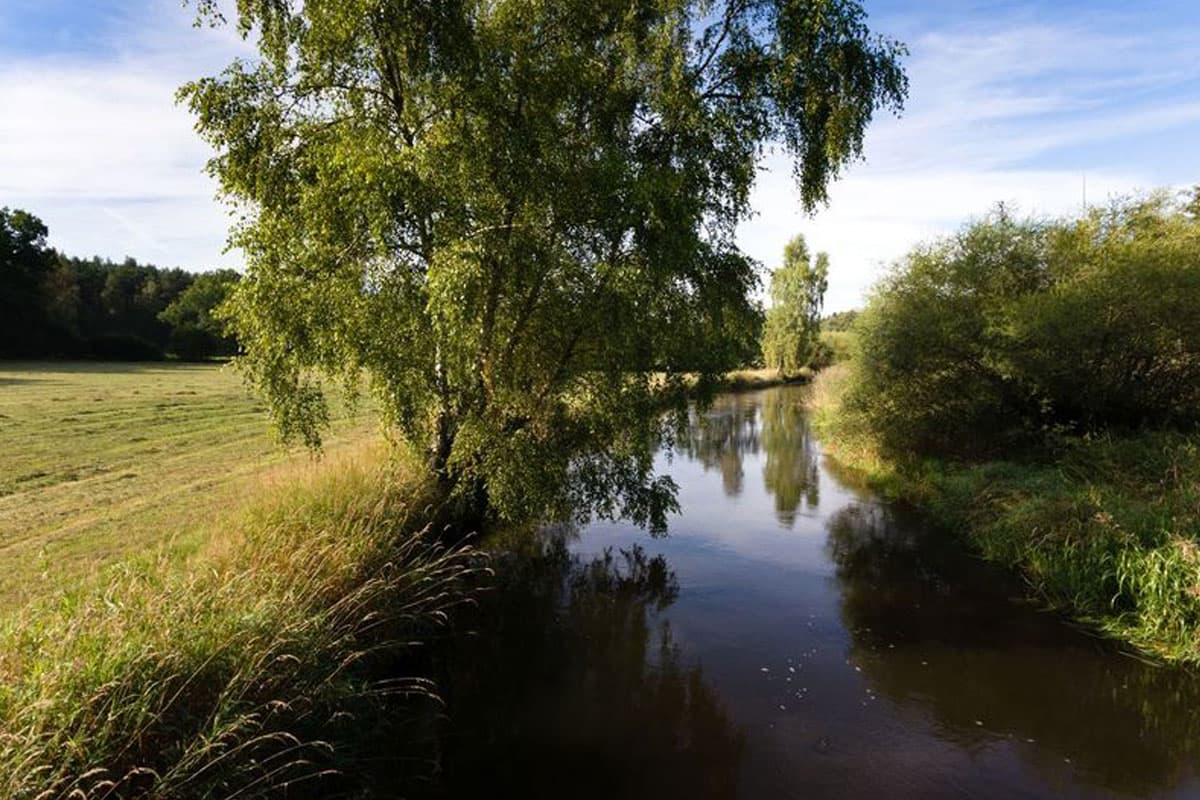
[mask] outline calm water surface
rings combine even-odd
[[[619,522],[553,531],[499,570],[506,580],[475,636],[455,656],[449,688],[450,734],[444,746],[441,793],[464,797],[902,797],[927,798],[1200,797],[1200,684],[1189,674],[1145,665],[1021,601],[1021,588],[837,476],[825,461],[801,411],[802,388],[723,397],[658,463],[678,484],[681,510],[664,539]]]

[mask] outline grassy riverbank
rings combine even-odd
[[[869,433],[840,404],[849,369],[841,365],[818,375],[812,393],[813,416],[828,455],[887,497],[907,501],[927,514],[933,523],[964,535],[985,557],[1020,571],[1040,597],[1085,623],[1144,652],[1173,662],[1200,663],[1200,437],[1176,432],[1155,432],[1123,436],[1108,435],[1066,440],[1049,456],[1036,460],[971,463],[932,458],[886,459]]]
[[[481,565],[469,550],[447,551],[421,532],[431,491],[422,469],[369,447],[339,456],[318,473],[295,474],[252,504],[227,514],[186,569],[164,556],[123,562],[106,570],[102,585],[78,591],[49,605],[32,604],[6,623],[0,635],[0,796],[7,798],[260,796],[285,784],[310,785],[317,796],[334,770],[353,771],[361,732],[412,721],[404,712],[427,712],[432,693],[419,668],[419,645],[446,623],[448,612],[468,598],[467,577]],[[414,736],[389,738],[397,757]],[[376,682],[380,662],[388,663],[386,683]]]
[[[428,716],[433,688],[423,680],[421,646],[446,624],[450,610],[470,597],[470,574],[480,566],[471,550],[448,552],[423,532],[435,494],[423,465],[379,443],[374,415],[338,412],[321,461],[272,441],[265,414],[234,372],[218,365],[11,363],[0,366],[0,677],[0,798],[41,798],[260,796],[285,784],[329,790],[332,771],[355,772],[355,760],[366,757],[356,730],[381,733],[400,757],[423,746],[411,729],[388,738],[388,728]]]
[[[759,390],[790,383],[802,383],[810,381],[814,374],[807,368],[803,368],[794,374],[784,373],[774,369],[764,368],[738,370],[727,373],[720,386],[722,390],[735,392]]]

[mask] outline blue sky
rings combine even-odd
[[[867,0],[871,27],[909,44],[910,101],[902,118],[880,118],[868,135],[866,161],[852,166],[833,189],[830,206],[810,218],[801,212],[783,159],[768,156],[753,199],[758,215],[739,230],[742,247],[769,266],[776,263],[789,236],[804,232],[813,248],[829,251],[833,268],[827,305],[832,310],[856,306],[884,267],[916,242],[951,230],[1002,200],[1031,213],[1058,215],[1079,209],[1085,174],[1090,202],[1167,185],[1180,188],[1200,182],[1200,2],[1082,2],[1075,0],[1004,2]],[[247,48],[229,29],[193,29],[191,11],[176,0],[0,0],[0,205],[28,208],[49,223],[52,243],[73,254],[137,258],[196,270],[239,265],[237,253],[222,254],[227,218],[201,168],[209,153],[192,131],[188,114],[173,104],[174,88],[190,78],[215,72]]]

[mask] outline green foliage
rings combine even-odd
[[[119,263],[98,258],[82,259],[62,255],[46,245],[47,227],[36,216],[20,210],[0,209],[0,357],[94,357],[118,360],[158,360],[168,351],[185,358],[231,354],[237,347],[231,338],[220,330],[208,312],[218,300],[218,286],[236,278],[236,272],[218,271],[219,278],[204,277],[179,312],[164,312],[193,285],[194,276],[180,269],[163,269],[128,258]]]
[[[841,466],[852,470],[875,490],[916,507],[938,528],[964,536],[986,558],[1020,572],[1040,598],[1113,637],[1166,660],[1200,664],[1200,441],[1196,434],[1168,431],[1069,439],[1060,446],[1054,463],[999,461],[976,463],[903,454],[880,454],[877,434],[861,426],[861,417],[842,406],[847,386],[844,366],[819,374],[813,392],[814,416],[826,452]]]
[[[851,330],[822,330],[819,336],[818,351],[812,362],[812,368],[817,369],[822,369],[832,365],[849,361],[853,359],[857,348],[857,334]]]
[[[862,311],[853,308],[853,310],[835,312],[822,318],[821,323],[821,330],[832,332],[846,332],[851,331]]]
[[[240,273],[225,269],[198,275],[192,282],[158,317],[171,326],[171,349],[178,357],[188,360],[198,360],[215,356],[230,356],[237,352],[237,341],[228,331],[227,323],[216,314],[218,308],[228,297],[240,278]]]
[[[783,265],[771,273],[770,292],[772,304],[767,313],[762,336],[762,349],[765,365],[782,373],[795,373],[811,364],[819,355],[820,314],[827,286],[828,268],[828,254],[821,252],[810,262],[807,246],[803,236],[796,236],[785,246]]]
[[[0,357],[27,356],[37,351],[30,335],[45,326],[44,317],[39,300],[42,284],[50,270],[53,256],[45,241],[48,230],[42,221],[25,211],[0,208]]]
[[[1200,266],[1200,223],[1163,196],[1093,210],[1081,220],[1048,223],[1015,220],[1002,209],[949,239],[914,249],[880,285],[858,325],[860,355],[847,404],[891,451],[967,455],[999,452],[1010,447],[1053,442],[1059,434],[1117,427],[1191,425],[1200,415]]]
[[[1196,185],[1192,190],[1190,196],[1185,198],[1185,212],[1193,219],[1200,219],[1200,185]]]
[[[793,159],[803,200],[809,208],[824,200],[828,181],[861,152],[864,130],[878,108],[898,108],[906,92],[899,45],[870,35],[860,6],[843,0],[708,3],[659,0],[472,0],[424,5],[393,0],[316,3],[259,0],[238,4],[238,29],[256,41],[260,62],[235,62],[219,77],[202,79],[181,89],[204,137],[219,151],[210,168],[243,215],[231,241],[247,254],[248,270],[231,303],[235,330],[245,350],[241,366],[265,393],[281,429],[316,444],[325,414],[321,388],[328,377],[354,382],[364,369],[389,419],[403,437],[425,450],[444,485],[472,507],[485,503],[509,519],[535,514],[565,498],[552,488],[579,476],[609,509],[635,506],[651,519],[666,505],[644,492],[651,465],[646,437],[655,433],[664,390],[680,396],[685,371],[709,378],[739,364],[759,314],[748,298],[757,281],[754,265],[734,244],[735,225],[746,215],[759,152],[767,140],[781,141]],[[217,18],[216,3],[200,0],[201,15]]]
[[[1007,334],[1012,374],[1045,404],[1053,422],[1087,427],[1188,424],[1200,417],[1200,256],[1200,220],[1189,219],[1160,199],[1097,211],[1072,227],[1056,230],[1049,243],[1048,268],[1051,284],[1048,290],[1022,295],[1011,306]]]
[[[874,488],[915,504],[948,530],[963,531],[988,559],[1018,568],[1045,599],[1108,633],[1156,655],[1194,663],[1200,661],[1200,521],[1197,517],[1198,444],[1195,429],[1200,413],[1200,220],[1188,205],[1159,195],[1092,210],[1077,221],[1016,221],[1002,209],[949,239],[916,249],[882,282],[856,327],[860,354],[847,366],[820,375],[814,396],[828,449],[835,459],[865,474]]]

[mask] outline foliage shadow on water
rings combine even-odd
[[[718,798],[735,796],[745,736],[736,728],[699,667],[685,663],[670,627],[658,617],[678,597],[678,580],[661,556],[649,557],[639,545],[586,560],[569,552],[569,531],[559,528],[500,555],[493,595],[481,603],[468,629],[479,633],[462,635],[452,645],[442,665],[451,726],[443,746],[441,775],[429,796],[601,797]]]
[[[865,503],[846,506],[830,520],[827,548],[836,566],[843,624],[851,632],[850,660],[861,668],[872,689],[903,712],[932,717],[943,740],[975,753],[994,745],[1014,747],[1020,763],[1050,785],[1071,785],[1135,796],[1168,792],[1189,780],[1200,760],[1200,677],[1182,670],[1158,667],[1116,652],[1112,644],[1068,627],[1057,614],[1037,611],[1017,598],[1022,590],[1009,575],[971,556],[943,535],[923,530],[895,509]]]

